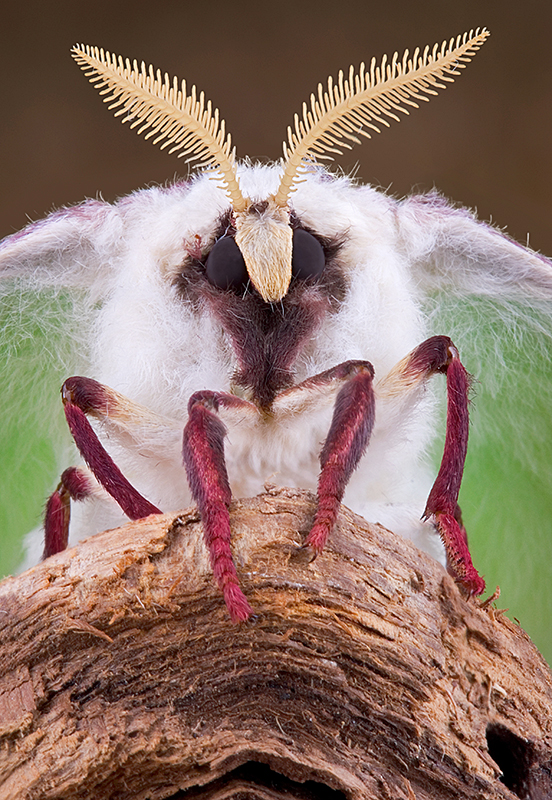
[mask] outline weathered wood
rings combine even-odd
[[[398,800],[552,798],[552,675],[525,634],[499,612],[464,599],[450,577],[434,561],[403,540],[343,510],[325,553],[308,565],[298,547],[313,518],[313,497],[297,491],[274,490],[232,506],[233,547],[242,585],[258,616],[242,626],[232,625],[212,578],[196,512],[159,516],[96,536],[0,585],[0,797],[4,800],[214,798],[373,798]]]

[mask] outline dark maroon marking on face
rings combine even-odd
[[[292,367],[301,348],[318,327],[329,309],[328,300],[317,287],[291,288],[286,297],[284,307],[270,306],[251,293],[242,298],[225,294],[211,294],[208,298],[212,311],[230,338],[238,361],[238,369],[234,379],[237,384],[252,391],[253,397],[260,407],[268,409],[279,391],[293,383]]]
[[[297,220],[292,220],[291,226],[316,240],[309,245],[316,250],[318,242],[326,261],[324,269],[309,267],[314,273],[292,278],[288,294],[278,303],[266,303],[252,285],[223,287],[214,285],[206,270],[209,253],[201,263],[188,258],[176,282],[182,298],[199,309],[207,305],[230,339],[238,364],[234,380],[236,384],[250,390],[255,403],[261,408],[269,409],[276,395],[294,382],[293,365],[301,349],[323,321],[324,317],[337,309],[345,294],[345,281],[338,260],[338,253],[342,242],[324,239],[298,226]],[[218,227],[220,235],[233,236],[234,232],[229,216],[225,216]],[[215,283],[224,284],[218,277]]]

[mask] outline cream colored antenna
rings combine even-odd
[[[452,82],[460,69],[464,67],[490,34],[486,29],[477,29],[432,48],[426,47],[421,55],[418,47],[410,59],[408,49],[400,60],[396,52],[389,64],[385,55],[379,65],[372,59],[369,72],[362,63],[357,75],[351,65],[347,79],[340,70],[337,85],[329,77],[327,92],[320,83],[317,97],[312,93],[309,107],[303,103],[302,118],[295,114],[294,130],[288,126],[288,143],[284,142],[284,173],[274,199],[277,206],[286,207],[290,196],[306,165],[315,159],[332,159],[332,153],[341,153],[341,147],[349,148],[360,142],[359,135],[371,138],[371,131],[380,132],[380,125],[389,126],[388,118],[399,121],[396,111],[409,114],[407,106],[418,107],[418,100],[430,100],[424,95],[435,95],[438,89],[447,87],[441,82]]]
[[[135,60],[131,66],[130,60],[95,47],[77,45],[72,48],[72,55],[98,90],[110,108],[117,108],[115,116],[123,116],[123,122],[129,121],[131,129],[138,127],[139,134],[147,131],[146,138],[154,137],[153,144],[162,143],[160,148],[170,147],[169,153],[178,152],[179,157],[188,156],[187,161],[196,161],[199,167],[215,168],[223,175],[222,180],[235,212],[244,212],[249,206],[239,187],[235,164],[235,150],[231,150],[231,136],[225,136],[225,122],[219,120],[218,108],[213,111],[211,101],[206,102],[202,91],[198,98],[195,84],[188,95],[185,80],[179,86],[176,78],[171,82],[169,76],[142,63],[140,68]]]

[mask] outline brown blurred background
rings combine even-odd
[[[552,129],[552,62],[550,58],[552,4],[542,1],[435,0],[380,2],[372,0],[301,0],[212,2],[100,0],[88,3],[77,0],[28,0],[3,6],[0,57],[2,81],[0,235],[8,234],[56,207],[100,194],[108,201],[148,183],[163,182],[185,172],[185,165],[150,145],[113,118],[70,57],[69,49],[76,42],[91,43],[146,62],[199,85],[221,110],[241,157],[277,159],[288,124],[320,80],[364,59],[446,39],[477,26],[487,26],[493,34],[462,76],[448,89],[418,111],[340,160],[347,171],[359,163],[359,177],[399,194],[435,186],[454,200],[478,209],[479,215],[506,227],[512,236],[552,255],[552,160],[548,148]]]

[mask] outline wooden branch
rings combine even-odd
[[[465,599],[442,567],[402,539],[343,510],[324,554],[308,565],[298,547],[313,520],[314,499],[304,492],[274,489],[262,496],[232,505],[233,547],[242,586],[258,617],[245,625],[232,625],[213,581],[196,511],[155,517],[95,536],[0,585],[0,797],[4,800],[132,800],[258,798],[431,800],[552,797],[552,674],[523,631],[497,611]]]

